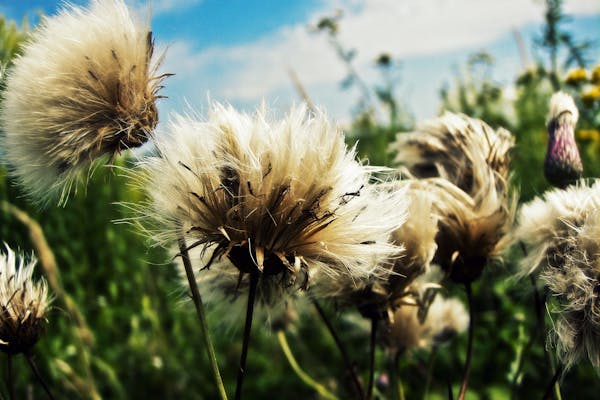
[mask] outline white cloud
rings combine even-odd
[[[338,118],[345,116],[356,98],[347,93],[339,93],[336,85],[345,75],[344,66],[337,58],[325,35],[310,33],[305,25],[316,22],[318,17],[329,15],[338,7],[348,10],[340,22],[339,40],[345,45],[354,47],[359,53],[355,61],[361,73],[369,79],[375,73],[372,67],[374,58],[384,51],[401,58],[418,55],[428,55],[484,45],[522,25],[543,20],[543,2],[527,0],[362,0],[331,0],[324,8],[315,13],[311,21],[293,26],[286,26],[271,34],[249,43],[227,47],[214,47],[196,52],[189,43],[179,42],[172,45],[168,53],[165,69],[179,74],[168,83],[171,98],[185,95],[193,104],[204,100],[207,91],[213,98],[242,103],[258,102],[263,98],[271,99],[276,98],[286,103],[298,98],[286,70],[292,66],[316,103],[323,104]],[[579,0],[565,2],[565,11],[578,14],[600,14],[600,3],[596,0]],[[175,4],[179,0],[161,0]]]
[[[203,0],[128,0],[133,2],[136,6],[136,8],[143,11],[149,9],[151,10],[153,15],[157,15],[185,9],[195,5],[201,2]]]

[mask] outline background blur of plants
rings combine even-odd
[[[58,398],[165,399],[190,399],[213,398],[214,392],[193,309],[166,252],[148,246],[131,226],[111,222],[128,216],[126,210],[115,203],[139,199],[142,195],[114,171],[98,168],[85,193],[80,193],[64,208],[48,208],[41,211],[30,205],[0,167],[0,240],[29,253],[35,247],[25,226],[6,209],[6,200],[40,223],[56,259],[62,285],[85,320],[77,322],[62,298],[55,299],[46,335],[36,347],[35,358]],[[588,45],[563,30],[562,2],[547,0],[546,26],[535,43],[540,57],[532,62],[524,59],[524,70],[514,78],[514,90],[509,94],[493,80],[494,58],[485,52],[473,54],[448,85],[440,90],[442,109],[463,113],[482,119],[494,127],[503,126],[515,133],[517,145],[514,155],[514,185],[518,187],[524,202],[548,188],[541,172],[547,137],[545,126],[549,97],[558,88],[573,94],[582,113],[576,133],[585,168],[585,177],[600,176],[600,66],[589,63]],[[471,382],[467,398],[495,399],[514,398],[538,398],[548,379],[543,352],[544,337],[534,338],[536,326],[530,281],[517,282],[508,278],[519,253],[515,251],[504,264],[489,269],[474,287],[478,320]],[[381,71],[381,84],[371,88],[352,67],[354,52],[337,41],[339,15],[321,20],[315,30],[330,38],[332,48],[348,68],[341,87],[359,87],[360,93],[348,131],[348,142],[359,140],[359,153],[373,164],[386,164],[390,157],[386,147],[397,133],[413,129],[415,122],[406,105],[399,101],[395,89],[400,78],[399,62],[390,54],[381,54],[374,62]],[[274,333],[256,324],[248,364],[246,398],[316,399],[316,394],[299,380],[287,363]],[[432,353],[421,351],[409,353],[401,360],[401,377],[407,399],[422,398],[428,368],[433,370],[429,399],[446,398],[449,383],[457,393],[466,345],[466,335]],[[333,388],[348,379],[334,344],[315,312],[311,308],[287,328],[286,334],[299,363],[318,381]],[[241,329],[219,330],[219,315],[209,316],[225,383],[232,386],[241,345]],[[361,318],[353,314],[333,319],[364,378],[367,369],[368,331],[354,322]],[[597,398],[599,379],[586,361],[569,372],[562,387],[566,398]],[[27,28],[0,17],[0,62],[8,66],[27,34]],[[35,398],[43,398],[23,360],[17,360],[17,388],[31,387]],[[451,286],[445,289],[464,300],[463,290]],[[378,362],[383,372],[385,354],[380,350]],[[5,376],[4,365],[0,359],[0,377]],[[337,310],[327,306],[326,310],[332,317]]]

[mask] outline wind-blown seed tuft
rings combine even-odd
[[[596,370],[600,371],[600,278],[600,182],[596,181],[591,185],[581,181],[564,190],[556,189],[545,193],[543,198],[537,198],[522,207],[519,217],[519,225],[515,234],[516,239],[524,244],[529,255],[521,262],[521,275],[528,273],[539,273],[540,280],[550,291],[550,308],[556,319],[549,337],[549,343],[555,347],[559,358],[567,369],[586,355]]]
[[[26,352],[35,345],[43,331],[46,321],[46,315],[50,302],[46,283],[43,279],[38,282],[33,282],[32,275],[36,260],[33,259],[27,263],[22,258],[18,259],[13,251],[5,244],[5,253],[0,253],[0,350],[6,353],[15,354]]]
[[[114,157],[123,150],[143,144],[157,124],[158,115],[155,103],[161,80],[167,75],[157,75],[156,69],[159,62],[153,61],[154,42],[148,24],[133,19],[123,0],[93,0],[88,9],[66,4],[58,14],[44,19],[23,47],[23,54],[16,58],[6,77],[6,87],[0,117],[4,137],[0,138],[5,160],[9,164],[11,173],[34,200],[43,203],[58,198],[58,203],[64,203],[73,187],[86,169],[102,156]]]
[[[415,132],[398,134],[396,142],[390,148],[397,153],[395,160],[401,170],[411,177],[420,178],[429,191],[437,193],[433,209],[439,215],[438,231],[436,239],[437,249],[433,262],[440,265],[453,280],[463,283],[470,282],[478,278],[489,261],[498,257],[508,244],[507,235],[513,222],[516,205],[516,196],[510,194],[508,186],[510,158],[509,153],[514,144],[513,136],[505,129],[494,130],[482,121],[461,115],[447,113],[441,117],[423,124]]]
[[[187,116],[176,116],[165,135],[155,137],[158,155],[141,161],[134,174],[141,178],[140,184],[147,190],[150,200],[140,211],[149,224],[155,240],[167,246],[179,235],[183,235],[190,249],[197,247],[203,250],[208,261],[204,267],[210,269],[223,262],[239,275],[238,287],[243,289],[251,274],[259,274],[258,298],[267,303],[282,300],[280,293],[295,289],[306,289],[317,281],[335,280],[347,275],[358,281],[380,272],[382,262],[389,262],[400,253],[400,247],[390,243],[390,236],[405,220],[407,202],[402,192],[392,192],[370,183],[372,169],[357,162],[355,150],[346,148],[343,135],[320,113],[310,114],[305,107],[296,107],[281,121],[270,121],[264,109],[252,116],[239,113],[229,107],[214,105],[206,122]]]

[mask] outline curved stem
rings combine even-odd
[[[374,317],[371,320],[370,350],[369,369],[369,375],[367,397],[368,400],[372,399],[374,382],[375,366],[376,339],[378,319]]]
[[[205,311],[194,274],[184,237],[181,235],[178,239],[178,243],[182,260],[185,270],[192,297],[199,320],[205,347],[207,352],[214,380],[221,400],[226,400],[227,396],[219,370],[215,352],[209,333],[208,325]]]
[[[12,357],[13,357],[11,354],[7,354],[7,361],[8,383],[9,399],[12,400],[16,400],[14,382],[14,375]]]
[[[331,400],[337,400],[338,398],[323,386],[308,375],[299,365],[290,348],[284,331],[278,329],[277,334],[279,343],[289,364],[300,379],[308,386],[314,389],[318,393],[320,397]]]
[[[457,400],[463,400],[466,394],[469,378],[471,367],[472,350],[474,331],[474,314],[473,299],[471,287],[471,284],[467,282],[465,285],[469,309],[469,319],[467,353],[464,368],[463,377],[459,393]]]
[[[241,394],[245,373],[247,356],[251,331],[255,298],[258,281],[260,274],[256,271],[250,272],[250,286],[249,290],[244,332],[242,348],[236,386],[235,399],[237,400],[241,399]]]
[[[54,400],[54,398],[50,390],[45,381],[41,375],[38,368],[30,354],[25,353],[25,357],[28,363],[34,374],[40,383],[47,395],[47,396],[50,400]]]
[[[364,390],[356,372],[354,365],[349,356],[348,352],[330,321],[327,317],[324,311],[320,305],[317,301],[313,299],[312,302],[319,315],[325,324],[342,356],[344,362],[346,366],[347,371],[349,372],[355,387],[357,395],[360,399],[364,399]]]
[[[558,381],[563,372],[563,366],[559,365],[547,386],[545,392],[543,399],[544,400],[548,400],[551,398],[553,390],[554,391],[556,391],[556,386],[558,385]],[[557,398],[558,399],[560,399],[560,391],[558,391]]]

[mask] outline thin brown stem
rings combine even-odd
[[[471,366],[472,353],[474,330],[474,309],[472,291],[471,285],[468,281],[465,285],[465,289],[467,297],[469,309],[469,318],[468,336],[467,353],[464,368],[463,377],[460,389],[457,400],[463,400],[465,397],[467,389],[470,374]]]
[[[343,358],[347,371],[350,375],[356,391],[356,393],[359,399],[364,399],[364,390],[356,372],[356,368],[350,358],[347,350],[336,331],[331,322],[318,302],[313,299],[312,302],[319,315],[326,326]]]
[[[257,286],[260,275],[257,271],[250,272],[250,286],[248,296],[248,301],[246,315],[242,348],[236,386],[235,399],[237,400],[241,399],[242,388],[245,375],[247,354],[248,352],[252,324],[254,307]]]
[[[376,343],[376,339],[378,319],[374,317],[371,320],[370,350],[369,363],[369,375],[367,397],[368,400],[371,400],[373,395],[374,380],[375,370],[375,363]]]
[[[32,371],[38,380],[45,392],[46,392],[48,399],[53,400],[54,400],[54,398],[47,384],[41,375],[41,374],[34,361],[30,354],[25,354],[25,357]]]
[[[189,256],[185,240],[181,234],[178,240],[178,242],[180,253],[193,300],[199,320],[205,347],[207,352],[214,380],[219,393],[219,398],[222,400],[226,400],[227,396],[220,373],[215,352],[214,347],[210,338],[207,320],[205,310],[202,301]]]

